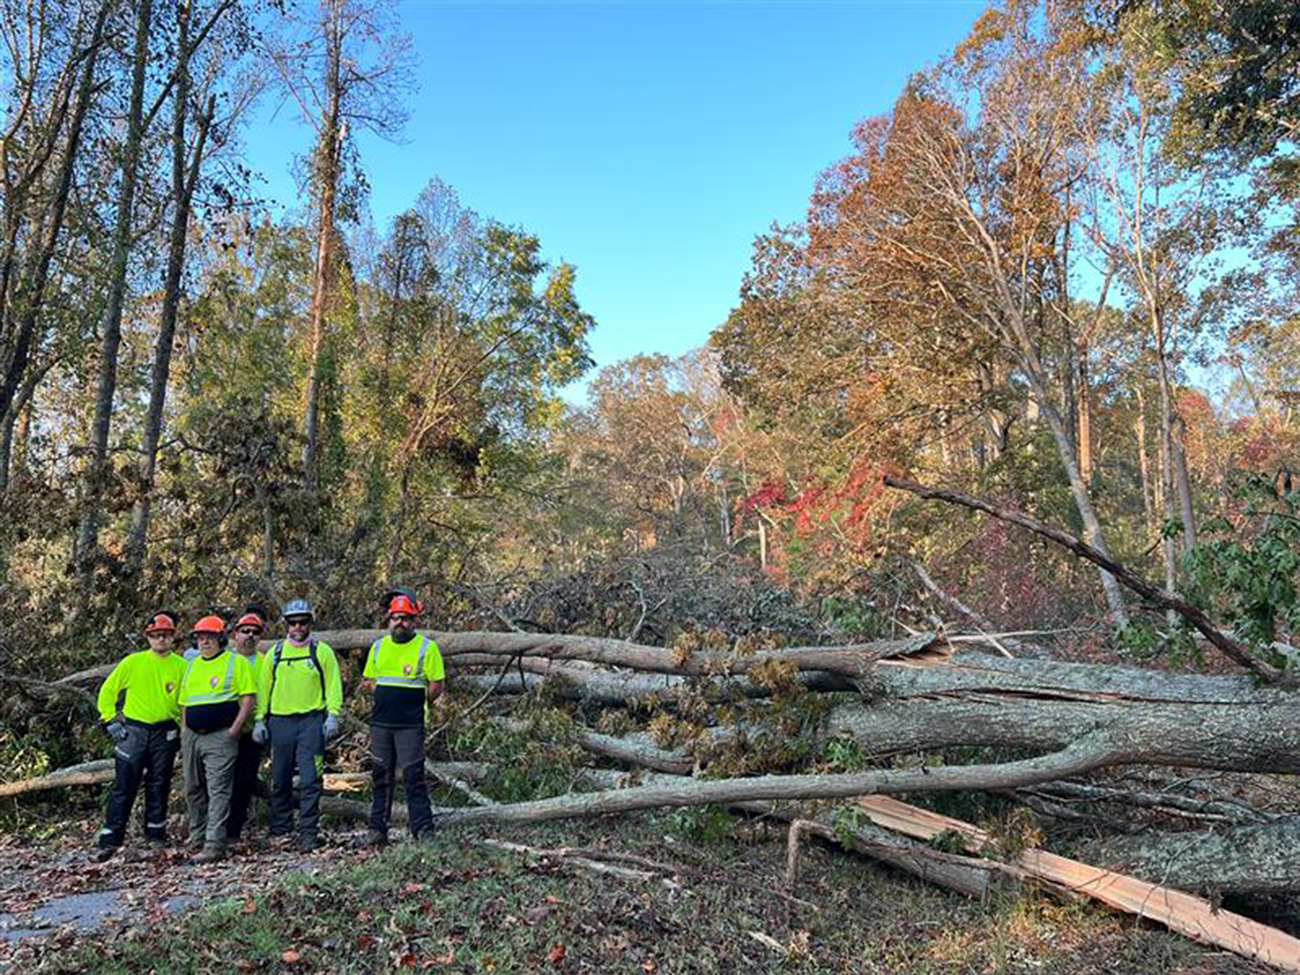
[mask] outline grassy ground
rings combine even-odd
[[[498,972],[771,972],[934,973],[1050,971],[1054,973],[1256,973],[1270,971],[1102,909],[1027,898],[981,906],[830,849],[814,846],[805,856],[799,885],[783,892],[784,831],[755,824],[733,825],[719,839],[700,836],[712,824],[698,814],[665,813],[525,828],[448,831],[432,846],[402,844],[326,873],[269,878],[264,891],[222,901],[182,918],[169,917],[41,954],[36,970],[51,972],[295,972],[365,973],[399,971]],[[580,847],[641,857],[673,867],[671,882],[629,880],[484,844],[504,840],[539,848]]]

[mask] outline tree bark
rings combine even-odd
[[[1144,520],[1147,532],[1151,533],[1154,529],[1153,502],[1147,443],[1144,395],[1140,384],[1136,387],[1137,410],[1134,422],[1134,431],[1137,444],[1141,482]]]
[[[1077,388],[1077,425],[1080,473],[1085,484],[1091,484],[1093,475],[1093,445],[1091,400],[1092,394],[1089,361],[1089,349],[1086,337],[1080,339],[1075,350],[1076,360],[1075,364]]]
[[[1292,816],[1272,823],[1235,827],[1215,832],[1205,831],[1153,834],[1147,833],[1114,839],[1097,844],[1091,855],[1137,873],[1183,889],[1226,893],[1285,894],[1300,891],[1300,817]]]
[[[304,477],[308,491],[315,489],[318,471],[320,390],[328,319],[335,278],[334,256],[336,207],[342,139],[341,76],[342,39],[339,22],[340,0],[329,0],[325,5],[331,22],[326,25],[326,81],[327,103],[322,120],[314,162],[317,197],[317,252],[314,266],[309,345],[309,373],[305,418]]]
[[[1192,500],[1192,493],[1185,449],[1185,434],[1186,426],[1182,418],[1175,414],[1171,439],[1174,461],[1174,471],[1178,492],[1183,532],[1184,552],[1190,551],[1196,544],[1197,533],[1195,513]]]

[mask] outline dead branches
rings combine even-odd
[[[926,486],[916,482],[885,475],[884,482],[887,486],[906,491],[923,498],[941,500],[985,513],[993,517],[1022,527],[1068,550],[1103,569],[1125,586],[1154,605],[1177,612],[1228,658],[1265,680],[1276,683],[1283,680],[1285,673],[1269,663],[1256,659],[1246,647],[1220,630],[1201,610],[1175,595],[1158,589],[1098,549],[1063,531],[1039,521],[1023,513],[962,492]]]

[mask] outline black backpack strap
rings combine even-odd
[[[267,710],[267,716],[270,717],[272,713],[271,709],[273,700],[275,681],[278,668],[281,661],[284,641],[280,639],[274,646],[272,650],[271,673],[270,687],[268,691]]]
[[[317,671],[321,690],[322,705],[326,707],[326,685],[322,667],[319,661],[317,645],[316,639],[312,638],[309,643],[309,654],[311,662]]]

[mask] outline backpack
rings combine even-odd
[[[279,640],[275,645],[272,652],[270,688],[268,692],[267,706],[269,715],[274,693],[274,687],[278,667],[281,661],[284,644],[284,640]],[[326,700],[326,688],[323,670],[318,658],[317,641],[313,637],[308,644],[309,658],[318,675],[320,683],[322,701]]]

